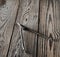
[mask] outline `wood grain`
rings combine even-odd
[[[38,26],[38,6],[39,6],[39,0],[20,0],[20,8],[19,8],[19,13],[18,12],[17,21],[15,21],[20,23],[28,27],[37,31],[37,26]],[[34,38],[35,38],[35,34],[29,32],[23,31],[23,38],[24,38],[24,47],[25,47],[25,54],[24,51],[22,52],[22,49],[20,45],[22,44],[20,43],[19,45],[17,45],[19,41],[20,42],[21,41],[21,38],[19,38],[19,30],[18,28],[17,25],[15,25],[14,33],[13,33],[12,41],[11,42],[9,53],[8,57],[14,57],[14,56],[17,56],[18,57],[18,56],[24,57],[25,56],[25,57],[32,57],[33,50],[34,48],[33,48],[33,45],[34,45]],[[15,47],[19,47],[20,46],[20,48],[15,48]],[[19,53],[19,52],[21,52]],[[20,50],[20,51],[19,51]]]
[[[60,20],[60,16],[59,18],[60,12],[59,10],[60,8],[59,8],[60,4],[59,5],[60,1],[58,0],[59,1],[55,0],[41,0],[40,3],[41,1],[40,6],[40,33],[42,33],[46,35],[52,39],[46,40],[41,38],[41,40],[39,37],[38,51],[38,57],[60,57],[59,52],[58,51],[60,47],[57,47],[60,46],[60,44],[59,43],[60,41],[59,41],[55,42],[50,40],[54,39],[58,39],[60,36],[59,37],[60,33],[59,35],[60,28],[60,24],[59,26],[60,22],[59,24]],[[58,44],[59,44],[59,45],[58,45]]]
[[[51,40],[54,39],[60,39],[60,0],[4,0],[0,0],[0,52],[1,50],[0,55],[0,57],[56,57],[60,57],[60,41],[56,41],[58,42]],[[48,36],[49,38],[48,40],[44,39],[45,38],[40,37],[37,35],[28,31],[26,31],[22,30],[23,38],[22,40],[21,30],[21,26],[19,27],[16,23],[22,24],[27,27],[29,27],[29,28],[39,32]],[[35,43],[36,45],[36,40],[38,37],[38,45],[37,45],[38,47],[37,51],[38,51],[36,54],[35,50],[36,51],[35,47],[36,49]],[[24,46],[23,43],[23,39],[24,41]],[[1,1],[5,1],[4,3]],[[40,3],[38,2],[40,1]],[[37,56],[35,55],[37,54]]]
[[[11,36],[13,28],[14,22],[15,22],[15,18],[18,6],[18,1],[17,0],[13,1],[15,0],[6,0],[6,3],[1,7],[0,8],[0,57],[6,57],[6,56],[8,49]],[[1,1],[3,0],[0,0]]]

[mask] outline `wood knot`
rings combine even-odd
[[[50,50],[51,50],[53,42],[53,39],[52,34],[50,34],[49,39],[49,44]]]
[[[0,0],[0,6],[4,5],[6,2],[6,0]]]

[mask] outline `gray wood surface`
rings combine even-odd
[[[39,31],[40,29],[40,33],[42,33],[46,35],[52,39],[52,38],[55,39],[59,39],[60,37],[60,24],[59,26],[60,22],[60,9],[59,11],[60,7],[60,0],[41,0],[40,3],[40,23],[39,27],[40,25]],[[39,40],[38,49],[38,57],[60,57],[60,51],[59,53],[60,49],[60,41],[54,42],[56,41],[51,41],[50,39],[48,40],[42,39],[40,36]],[[40,38],[41,38],[41,39],[40,40]]]
[[[0,4],[1,5],[0,8],[0,57],[6,57],[6,56],[8,49],[10,40],[12,33],[13,27],[15,20],[17,10],[18,6],[18,1],[16,0],[6,0],[6,4],[5,2],[4,5],[2,5]],[[0,2],[2,3],[4,2],[1,2],[3,0],[0,0]]]
[[[54,39],[60,39],[60,0],[0,0],[0,57],[36,57],[36,55],[37,53],[37,57],[60,57],[60,41],[56,41],[58,42],[51,40]],[[22,30],[22,34],[21,33],[21,28],[20,24],[21,24],[29,28],[39,32],[48,36],[49,39],[47,40],[43,38],[38,35],[35,34],[28,31],[26,31]],[[36,41],[38,37],[38,44],[37,51],[36,48]],[[24,38],[24,46],[23,44],[23,40]],[[22,35],[23,33],[23,38],[22,40]],[[18,22],[19,26],[17,24]],[[35,51],[36,51],[38,52],[36,53]],[[35,43],[35,47],[34,45]]]
[[[39,6],[39,0],[27,0],[25,1],[25,0],[20,0],[20,7],[19,7],[19,12],[17,17],[17,20],[16,23],[20,23],[32,29],[36,30],[37,31],[37,26],[38,26],[38,8],[39,8],[38,6]],[[19,29],[17,25],[15,25],[14,33],[13,33],[13,37],[12,37],[11,45],[10,46],[8,57],[14,57],[14,56],[17,56],[18,57],[18,56],[24,57],[25,56],[25,57],[32,57],[33,50],[34,48],[33,48],[33,45],[34,45],[34,38],[37,38],[35,37],[35,34],[26,31],[23,31],[23,38],[24,38],[24,47],[25,47],[25,53],[24,53],[21,51],[22,49],[21,49],[21,46],[20,46],[20,48],[19,48],[19,45],[21,45],[21,43],[19,45],[17,45],[18,43],[21,39],[19,38]],[[19,53],[19,50],[20,50],[20,53]],[[18,54],[15,53],[17,52]],[[17,47],[16,49],[15,47]],[[25,54],[25,53],[27,53]],[[18,51],[17,51],[18,50]]]

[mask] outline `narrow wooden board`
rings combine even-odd
[[[48,36],[49,37],[54,38],[52,39],[56,39],[60,38],[60,16],[59,18],[60,14],[60,9],[59,11],[60,7],[60,1],[58,0],[41,0],[40,3],[40,32]],[[42,39],[40,36],[39,38],[38,51],[38,57],[60,57],[60,51],[59,53],[60,49],[60,43],[59,45],[60,41],[55,42],[55,41],[50,42],[51,40],[50,39],[48,40]],[[41,38],[41,39],[40,40],[40,38]],[[49,42],[49,40],[50,40],[50,41]]]
[[[39,4],[39,0],[20,0],[20,4],[19,13],[18,14],[16,23],[20,23],[32,29],[37,31],[38,25],[38,12],[39,8],[38,10],[39,6],[38,8]],[[34,39],[36,38],[34,33],[31,33],[23,30],[23,34],[24,44],[26,56],[22,51],[21,46],[20,45],[22,44],[18,42],[22,39],[19,38],[19,29],[17,25],[15,25],[15,27],[12,39],[9,51],[8,57],[12,57],[17,56],[18,57],[19,56],[24,57],[24,54],[25,56],[26,57],[32,57],[33,51],[34,47],[33,49],[34,43]],[[20,27],[20,29],[21,29],[21,28]],[[19,44],[19,45],[18,46],[18,44]],[[20,46],[21,47],[19,47],[19,46]],[[17,47],[17,48],[16,49],[16,47]],[[20,53],[19,54],[19,52],[20,52]],[[21,53],[22,53],[22,54],[21,55]]]
[[[18,1],[16,0],[6,0],[6,1],[3,6],[3,3],[2,5],[0,4],[1,5],[0,8],[0,57],[6,57],[6,56],[8,49],[10,40],[12,33],[13,27],[15,20],[17,10],[18,6]],[[1,3],[2,0],[0,0]]]

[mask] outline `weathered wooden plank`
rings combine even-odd
[[[60,1],[59,0],[55,1],[57,0],[40,0],[40,18],[39,16],[40,20],[40,23],[39,23],[38,23],[38,17],[39,5],[39,0],[20,0],[20,4],[18,16],[17,17],[17,21],[15,22],[18,22],[28,27],[37,31],[38,31],[38,25],[39,24],[39,28],[39,32],[44,34],[48,36],[48,37],[52,38],[51,39],[47,40],[43,39],[40,37],[39,36],[38,45],[38,57],[60,57],[60,45],[58,45],[60,42],[60,41],[58,42],[51,41],[52,39],[53,38],[54,39],[58,39],[60,36],[60,32],[59,34],[60,30],[60,3],[59,5]],[[8,57],[17,57],[15,56],[20,57],[18,56],[25,57],[31,57],[33,53],[34,47],[33,49],[34,43],[34,38],[36,38],[36,35],[33,33],[28,32],[24,31],[23,32],[24,44],[25,52],[22,47],[22,42],[20,37],[18,36],[20,36],[19,32],[19,28],[16,24],[15,27],[12,38],[11,41],[12,39],[8,54]],[[10,38],[11,35],[10,34],[12,33],[8,34],[7,34]],[[7,43],[9,43],[9,40],[11,39],[9,39]],[[5,30],[9,31],[6,29],[5,29]],[[20,28],[21,30],[21,27]],[[6,39],[5,40],[6,42]]]
[[[39,38],[39,44],[38,44],[38,57],[60,57],[60,52],[58,50],[60,50],[60,44],[59,43],[60,43],[60,41],[54,42],[54,41],[52,41],[52,37],[53,39],[57,39],[60,38],[60,33],[59,33],[60,32],[60,25],[59,24],[60,24],[60,18],[59,15],[60,15],[60,11],[59,11],[60,7],[59,6],[60,6],[60,1],[59,0],[42,0],[40,1],[40,33],[42,33],[48,36],[48,37],[50,37],[51,39],[47,40],[41,38],[41,39]],[[59,45],[58,44],[59,44]]]
[[[38,6],[39,6],[39,0],[20,0],[20,8],[19,8],[19,13],[18,13],[17,21],[15,21],[20,23],[32,29],[37,31],[37,28],[38,28],[38,9],[39,7]],[[19,29],[18,29],[17,25],[15,26],[14,33],[13,33],[13,37],[12,37],[11,45],[10,45],[10,50],[9,51],[8,57],[14,57],[14,56],[17,56],[18,57],[18,56],[24,57],[24,53],[23,54],[21,54],[23,52],[21,51],[22,50],[20,45],[22,44],[20,43],[19,45],[17,45],[19,41],[21,40],[21,38],[19,38]],[[25,57],[31,57],[33,52],[33,49],[34,49],[33,46],[34,45],[34,38],[35,38],[35,34],[34,33],[26,32],[26,31],[23,31],[23,38],[24,38],[24,47],[25,47],[25,51],[27,54]],[[17,47],[16,49],[15,47]],[[30,54],[30,56],[28,54]],[[19,46],[20,46],[20,49]],[[19,50],[21,50],[19,51]],[[21,28],[20,28],[21,29]],[[19,53],[20,52],[20,53]]]
[[[0,57],[6,57],[6,56],[8,49],[11,36],[13,28],[13,27],[15,20],[17,10],[18,6],[18,0],[0,0]],[[5,1],[7,2],[4,2]]]

